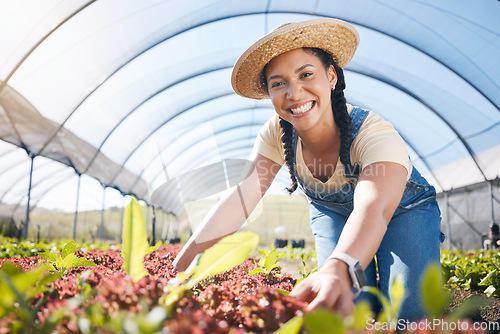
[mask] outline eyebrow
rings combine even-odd
[[[295,73],[298,73],[304,69],[308,67],[314,67],[314,65],[310,64],[305,64],[301,66],[296,70],[295,69]],[[282,76],[278,75],[274,75],[270,77],[269,76],[268,82],[272,80],[273,79],[279,78]]]

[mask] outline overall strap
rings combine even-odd
[[[353,107],[352,111],[351,111],[350,115],[352,122],[352,136],[351,134],[352,141],[356,138],[362,125],[369,113],[369,110],[364,109],[359,107]],[[348,154],[348,165],[344,165],[344,168],[346,177],[358,177],[360,171],[354,166],[352,166],[350,159],[350,154]]]
[[[353,109],[350,114],[350,115],[352,122],[352,139],[354,140],[356,137],[364,121],[368,115],[369,114],[369,110],[363,109],[359,107],[353,107]]]

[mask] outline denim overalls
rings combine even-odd
[[[377,259],[379,278],[377,283],[376,266],[374,259],[365,270],[368,281],[367,285],[379,287],[382,292],[389,296],[390,283],[397,274],[402,274],[407,297],[400,306],[399,315],[400,319],[415,320],[424,316],[419,302],[419,283],[421,275],[427,265],[433,262],[439,263],[440,257],[439,243],[444,240],[444,235],[440,231],[440,212],[437,204],[435,188],[428,183],[420,174],[414,166],[411,176],[407,183],[402,199],[391,220],[377,253]],[[294,154],[294,170],[299,186],[308,198],[311,205],[311,226],[315,239],[318,265],[322,265],[328,256],[333,252],[348,217],[353,209],[353,201],[354,191],[358,178],[356,170],[350,163],[344,166],[345,176],[352,179],[338,191],[327,195],[323,195],[314,191],[301,180],[297,172]],[[356,138],[360,128],[370,111],[355,106],[350,114],[352,121],[352,139]],[[364,299],[370,302],[375,312],[379,307],[378,302],[374,296],[366,292],[362,292],[356,301]],[[298,138],[294,129],[292,146],[295,153],[297,146]]]

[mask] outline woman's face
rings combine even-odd
[[[312,129],[316,125],[328,119],[333,119],[331,101],[331,91],[335,86],[337,78],[333,65],[327,71],[318,57],[301,49],[295,49],[282,54],[272,59],[267,65],[266,72],[267,85],[269,94],[274,107],[279,116],[292,124],[297,131]]]

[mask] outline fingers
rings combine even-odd
[[[337,304],[342,292],[339,286],[331,285],[327,285],[322,287],[312,302],[308,305],[307,310],[310,311],[322,308],[332,309],[336,309]]]
[[[334,307],[338,298],[337,294],[335,290],[333,291],[327,292],[326,289],[322,289],[316,296],[312,302],[307,306],[306,310],[308,311],[312,311],[318,309],[325,308],[330,309],[334,309]]]
[[[195,255],[191,254],[190,253],[186,251],[188,247],[184,247],[176,257],[173,262],[172,264],[173,264],[177,271],[181,272],[186,270],[193,259],[194,259]]]
[[[176,270],[180,272],[185,270],[187,267],[182,261],[181,256],[177,256],[174,260],[172,264],[176,269]]]
[[[354,311],[355,305],[354,307],[353,295],[351,291],[344,291],[339,297],[335,309],[344,317],[349,315]]]
[[[312,301],[316,295],[316,292],[314,292],[312,286],[305,281],[301,281],[290,293],[289,296],[294,297],[302,301],[308,302],[308,303]]]
[[[298,299],[309,303],[306,309],[307,311],[311,311],[319,309],[329,309],[337,311],[343,316],[351,314],[354,309],[353,294],[349,285],[344,282],[340,279],[336,279],[329,275],[323,274],[312,275],[304,280],[295,287],[289,295]]]
[[[338,312],[343,316],[347,316],[353,312],[354,308],[353,295],[351,291],[345,290],[342,291],[338,289],[322,289],[308,306],[306,309],[307,311],[311,311],[324,308],[334,310]]]

